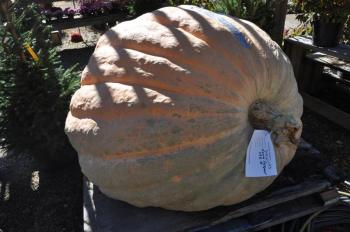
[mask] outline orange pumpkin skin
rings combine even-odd
[[[271,130],[279,172],[293,158],[301,132],[302,99],[299,94],[290,62],[277,44],[270,39],[268,35],[252,23],[240,19],[223,16],[192,6],[164,7],[133,20],[119,24],[101,37],[82,75],[81,87],[72,98],[65,130],[72,144],[79,153],[79,160],[83,173],[107,195],[140,207],[153,206],[176,210],[191,211],[204,210],[220,205],[228,205],[240,202],[265,189],[276,177],[248,178],[244,175],[246,150],[254,128]]]

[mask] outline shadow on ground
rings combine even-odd
[[[67,49],[60,52],[61,59],[63,67],[66,69],[70,67],[75,64],[77,64],[77,70],[82,71],[87,64],[89,60],[89,59],[93,52],[95,48],[93,47],[84,47],[86,48],[72,49]]]
[[[3,153],[0,158],[0,229],[5,232],[12,232],[25,231],[29,232],[66,231],[82,231],[82,213],[82,185],[80,168],[77,165],[69,167],[64,167],[56,171],[48,170],[28,155],[8,154],[6,157]]]
[[[65,166],[54,171],[49,169],[38,162],[32,156],[24,154],[6,153],[0,150],[0,231],[9,232],[17,232],[21,231],[32,232],[47,232],[82,231],[83,220],[82,177],[80,167],[75,164]],[[67,50],[60,52],[61,58],[64,68],[68,68],[74,64],[78,64],[77,70],[82,71],[94,49],[93,47],[86,47],[88,48]]]

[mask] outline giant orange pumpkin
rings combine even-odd
[[[110,197],[128,202],[136,206],[157,206],[169,209],[188,211],[204,210],[220,205],[228,205],[243,201],[267,187],[276,177],[248,178],[244,174],[246,150],[254,129],[265,129],[271,131],[277,158],[278,173],[293,158],[301,132],[302,100],[298,92],[290,62],[277,44],[271,40],[267,34],[250,22],[217,14],[192,6],[166,7],[119,24],[104,34],[99,40],[95,50],[82,74],[81,88],[73,95],[65,128],[71,142],[79,154],[79,160],[83,173]]]

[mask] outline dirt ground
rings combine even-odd
[[[311,142],[316,148],[320,150],[322,155],[324,159],[328,161],[335,166],[336,170],[343,175],[348,178],[350,177],[350,131],[347,130],[339,126],[329,122],[328,120],[321,116],[313,113],[309,110],[305,110],[304,114],[302,119],[304,124],[304,130],[302,135],[306,140]]]
[[[3,153],[0,160],[0,231],[5,232],[49,232],[82,231],[82,194],[81,190],[82,186],[80,169],[76,166],[69,167],[53,172],[44,168],[29,155],[18,155],[10,154],[6,156]]]

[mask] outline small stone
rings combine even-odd
[[[312,145],[306,141],[302,138],[300,139],[299,148],[304,150],[308,150],[312,148]]]
[[[27,208],[23,210],[22,211],[23,214],[27,214],[31,212],[31,210]]]
[[[336,143],[338,145],[343,145],[343,142],[339,140],[337,140]]]

